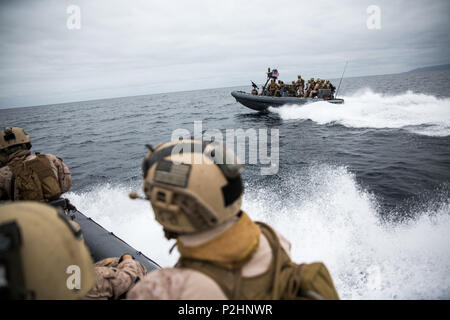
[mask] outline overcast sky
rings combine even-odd
[[[355,76],[404,72],[419,67],[450,63],[450,39],[449,32],[450,0],[418,1],[361,1],[239,0],[162,0],[107,0],[103,1],[57,0],[22,1],[18,0],[0,0],[0,108],[37,105],[84,100],[207,88],[247,85],[250,79],[259,83],[264,81],[267,67],[278,67],[281,79],[292,80],[300,73],[305,77],[340,78],[345,61],[350,61],[346,75]],[[366,23],[370,15],[366,11],[369,5],[377,5],[380,9],[380,29],[369,30]],[[67,21],[71,15],[66,12],[70,4],[80,7],[80,29],[68,29]]]

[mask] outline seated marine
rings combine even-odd
[[[317,96],[318,92],[318,90],[322,88],[322,80],[319,78],[318,78],[309,96],[311,98],[313,98]]]
[[[32,156],[30,149],[32,148],[30,136],[21,128],[17,127],[7,127],[0,132],[0,200],[30,200],[46,202],[59,199],[61,195],[69,190],[72,185],[72,178],[69,170],[62,160],[62,159],[50,154],[41,154],[37,152]]]
[[[308,80],[307,86],[305,91],[304,96],[305,97],[307,98],[311,96],[312,90],[313,90],[315,85],[314,80],[312,77],[310,80]]]
[[[77,224],[55,208],[41,202],[31,201],[15,201],[0,206],[0,239],[10,239],[9,248],[0,247],[0,264],[2,284],[0,288],[0,299],[16,300],[35,299],[39,300],[96,299],[115,299],[122,298],[146,273],[145,268],[130,255],[125,254],[120,258],[108,258],[94,265],[89,251]],[[78,267],[80,277],[77,281],[73,276],[72,266]]]
[[[0,300],[67,300],[82,299],[95,283],[95,277],[92,259],[80,233],[74,229],[66,215],[60,213],[53,207],[40,202],[30,201],[16,201],[0,205],[0,251],[0,267],[1,273]],[[72,266],[77,266],[79,278],[71,280]]]
[[[128,292],[127,299],[175,300],[270,299],[339,299],[331,277],[325,265],[321,262],[300,264],[295,263],[290,256],[291,245],[283,236],[267,224],[253,221],[247,213],[241,209],[244,190],[241,174],[243,166],[239,164],[233,151],[220,143],[194,140],[178,140],[158,145],[147,153],[142,166],[144,192],[151,203],[156,220],[161,224],[167,239],[175,239],[180,256],[175,267],[156,270],[149,273]],[[185,146],[177,152],[172,152],[181,145]]]
[[[288,94],[289,96],[294,97],[298,96],[297,93],[297,89],[298,91],[297,85],[295,81],[292,81],[292,83],[289,87],[288,90]]]
[[[276,91],[275,96],[279,97],[284,96],[288,95],[287,94],[287,87],[284,83],[283,81],[279,80],[278,79],[279,89]]]
[[[107,258],[97,262],[94,265],[94,269],[96,277],[96,282],[92,288],[85,297],[85,299],[106,300],[104,299],[114,300],[125,299],[126,295],[135,284],[147,274],[147,270],[140,262],[136,261],[132,255],[127,253],[119,257]]]
[[[332,84],[330,81],[331,80],[326,80],[325,87],[327,89],[331,89],[332,96],[333,94],[334,96],[335,89],[336,89]]]

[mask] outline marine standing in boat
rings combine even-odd
[[[297,95],[295,96],[299,97],[303,97],[304,95],[304,80],[300,77],[302,76],[298,75],[298,78],[296,82],[297,90],[296,88]]]
[[[274,79],[273,78],[270,82],[269,87],[269,95],[271,96],[275,96],[276,92],[278,91],[280,87],[279,88],[279,84],[276,83]]]
[[[298,75],[298,78],[296,82],[297,86],[303,89],[304,87],[304,83],[305,85],[304,81],[300,75]]]

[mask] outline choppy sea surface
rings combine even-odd
[[[155,144],[170,140],[173,130],[181,128],[194,132],[194,121],[202,121],[203,129],[279,129],[280,138],[279,171],[274,175],[264,176],[260,174],[261,164],[248,164],[244,172],[246,188],[243,207],[252,218],[267,221],[291,241],[293,259],[298,262],[324,261],[329,268],[341,297],[347,299],[415,299],[450,298],[450,70],[343,79],[340,95],[346,100],[344,105],[334,105],[321,102],[304,106],[288,105],[259,114],[238,104],[230,94],[232,90],[250,90],[250,86],[141,96],[22,108],[0,110],[0,126],[21,126],[32,136],[33,150],[61,156],[72,172],[74,184],[68,196],[77,208],[164,266],[170,266],[177,260],[177,254],[168,252],[172,244],[165,239],[160,227],[154,220],[149,202],[128,199],[129,191],[141,189],[141,163],[146,152],[145,144]]]

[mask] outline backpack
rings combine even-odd
[[[30,160],[15,160],[8,164],[8,165],[12,172],[11,189],[11,200],[21,200],[42,201],[46,202],[58,199],[62,193],[59,183],[50,164],[50,160],[44,155],[36,153],[36,156]],[[17,188],[19,196],[19,199],[14,199],[15,189]]]
[[[273,256],[272,262],[268,270],[262,274],[254,277],[244,278],[241,276],[242,266],[235,269],[228,269],[208,261],[204,261],[186,258],[181,257],[176,266],[182,268],[189,268],[200,272],[212,278],[219,286],[226,295],[228,299],[270,299],[274,300],[281,299],[291,300],[296,299],[339,299],[331,277],[327,269],[323,263],[299,264],[293,263],[282,247],[276,234],[271,227],[261,222],[257,222],[262,232],[266,237],[270,244],[272,250]]]

